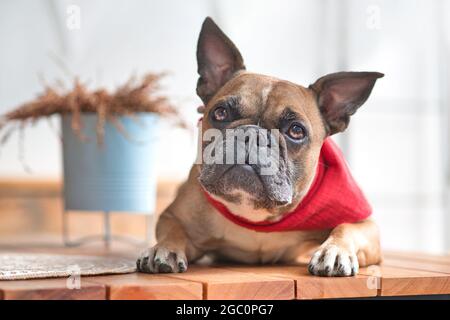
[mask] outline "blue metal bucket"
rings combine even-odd
[[[87,141],[82,141],[73,131],[71,127],[72,115],[62,115],[63,156],[64,178],[64,196],[65,210],[118,212],[122,211],[149,214],[154,213],[156,198],[156,183],[157,179],[156,166],[156,155],[158,136],[158,116],[150,113],[136,114],[137,120],[125,117],[118,117],[128,135],[126,137],[112,124],[106,121],[104,133],[104,142],[101,147],[97,142],[96,130],[97,114],[81,114],[83,136],[87,136]]]

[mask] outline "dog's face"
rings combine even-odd
[[[314,178],[322,144],[327,136],[345,130],[349,122],[349,118],[366,101],[377,79],[384,75],[374,72],[343,72],[329,75],[321,78],[307,88],[290,82],[262,75],[246,72],[242,57],[235,46],[209,17],[203,24],[198,43],[197,54],[199,78],[196,91],[205,104],[202,126],[203,140],[202,149],[207,152],[209,147],[214,146],[214,152],[224,151],[222,161],[204,163],[200,165],[200,183],[209,194],[237,211],[250,208],[254,215],[244,216],[252,221],[276,220],[296,206],[307,192]],[[249,160],[261,146],[266,149],[266,162]],[[211,132],[222,134],[220,139],[205,139]],[[226,147],[231,138],[235,142],[231,150]],[[237,132],[245,135],[232,134]],[[265,170],[269,167],[273,170]]]

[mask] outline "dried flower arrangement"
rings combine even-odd
[[[139,80],[133,77],[112,93],[104,89],[90,90],[76,78],[72,90],[64,93],[54,87],[46,86],[44,93],[39,96],[34,100],[23,104],[16,109],[0,117],[0,133],[4,132],[0,137],[0,145],[4,144],[17,128],[21,136],[25,126],[34,124],[37,120],[57,114],[63,115],[72,114],[72,130],[83,140],[81,113],[97,113],[97,141],[101,146],[103,142],[105,121],[110,121],[122,134],[127,135],[118,118],[125,115],[135,119],[137,113],[155,113],[164,117],[169,117],[176,121],[179,126],[186,127],[176,109],[171,105],[166,97],[157,94],[160,88],[159,81],[164,74],[154,74],[148,73]]]

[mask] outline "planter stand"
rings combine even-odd
[[[110,248],[112,240],[118,241],[130,244],[137,246],[148,246],[152,240],[153,214],[145,216],[146,226],[145,240],[141,240],[130,236],[112,235],[111,231],[110,218],[110,211],[103,211],[104,235],[94,235],[86,236],[79,238],[75,240],[70,240],[68,214],[69,216],[69,211],[65,210],[63,212],[63,242],[66,247],[76,247],[92,242],[99,241],[103,241],[106,248]]]

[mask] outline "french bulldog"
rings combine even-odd
[[[278,130],[277,140],[260,139],[255,142],[271,147],[271,140],[278,149],[277,169],[273,174],[261,175],[261,163],[248,163],[249,150],[246,154],[244,163],[227,164],[221,163],[197,163],[192,166],[188,179],[179,189],[175,199],[159,218],[156,228],[157,244],[145,250],[137,260],[137,271],[149,273],[165,273],[186,272],[188,264],[208,255],[216,258],[240,263],[257,264],[280,263],[284,264],[309,263],[308,269],[311,274],[321,276],[351,276],[358,273],[359,267],[380,263],[381,256],[378,227],[367,215],[356,221],[343,220],[339,225],[326,224],[340,214],[341,207],[323,204],[329,214],[323,229],[312,223],[305,227],[264,230],[265,225],[271,226],[289,219],[292,212],[305,205],[303,201],[314,201],[317,192],[312,190],[319,167],[322,163],[321,156],[325,143],[331,135],[344,131],[348,126],[350,117],[368,98],[376,82],[383,74],[376,72],[342,72],[326,75],[307,87],[273,77],[247,72],[240,52],[233,43],[208,16],[203,23],[197,45],[198,80],[197,93],[203,102],[201,128],[201,136],[212,130],[219,131],[244,129],[263,130]],[[201,151],[205,149],[214,142],[201,139]],[[347,199],[343,196],[337,200],[344,204]]]

